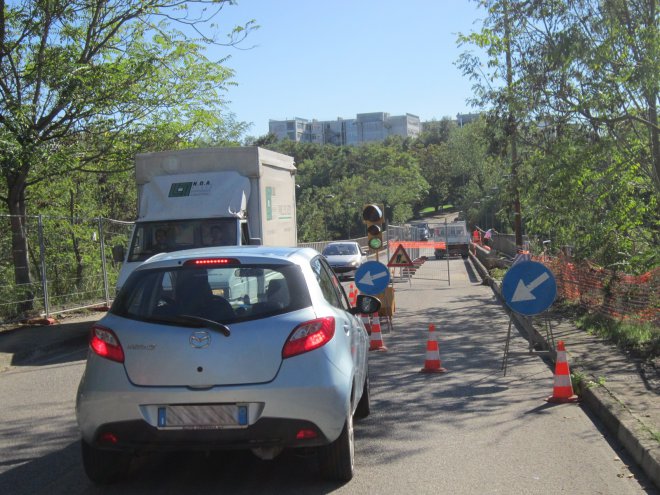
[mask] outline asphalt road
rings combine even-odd
[[[388,352],[371,352],[372,415],[356,424],[356,477],[344,486],[320,481],[313,457],[287,452],[273,461],[261,461],[246,453],[178,453],[140,458],[130,478],[112,487],[96,488],[87,479],[82,471],[74,412],[75,391],[84,366],[84,349],[73,349],[30,366],[14,367],[0,374],[0,494],[63,494],[264,493],[431,494],[515,493],[628,494],[655,493],[638,470],[631,467],[620,446],[610,441],[596,421],[578,404],[553,405],[544,400],[552,391],[552,369],[540,357],[526,354],[527,342],[514,333],[506,378],[500,371],[508,318],[488,287],[478,285],[474,273],[462,260],[451,260],[451,287],[446,276],[447,263],[431,260],[410,281],[396,282],[396,312],[391,333],[384,325],[383,339]],[[423,374],[429,323],[435,324],[444,374]]]

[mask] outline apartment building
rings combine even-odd
[[[411,114],[399,116],[391,116],[386,112],[358,113],[355,118],[349,119],[338,118],[334,121],[322,121],[297,118],[286,120],[269,120],[269,132],[273,134],[279,139],[289,139],[298,142],[307,142],[320,144],[355,145],[372,142],[379,142],[385,140],[388,136],[417,137],[421,131],[421,123],[419,117]]]

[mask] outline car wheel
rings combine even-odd
[[[341,433],[335,441],[328,445],[320,448],[319,457],[321,474],[327,479],[337,481],[350,481],[354,473],[354,435],[352,415],[349,413]]]
[[[85,472],[89,479],[95,483],[100,484],[109,484],[114,482],[125,476],[128,472],[131,459],[131,455],[125,452],[121,452],[98,449],[81,440],[81,447],[83,464]]]
[[[370,413],[370,383],[368,373],[367,374],[364,384],[362,395],[360,401],[358,402],[354,416],[357,419],[362,419],[367,417]]]

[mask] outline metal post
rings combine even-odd
[[[447,260],[448,276],[448,283],[449,287],[451,285],[450,276],[450,269],[449,254],[448,233],[448,228],[447,219],[445,216],[444,220],[445,226],[445,238],[446,256]]]
[[[41,279],[44,303],[45,316],[49,318],[50,314],[48,291],[47,276],[46,272],[45,249],[43,233],[43,218],[41,214],[38,217],[38,233],[40,257],[41,275]]]
[[[506,376],[508,360],[509,351],[511,334],[512,322],[512,316],[511,314],[508,327],[503,359],[501,368],[504,372],[504,376]]]
[[[100,242],[100,251],[101,257],[103,278],[104,288],[104,294],[106,302],[106,306],[109,307],[110,305],[109,288],[107,272],[107,268],[105,254],[105,248],[103,228],[103,217],[98,217],[98,226]]]

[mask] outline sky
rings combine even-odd
[[[235,71],[233,81],[238,84],[229,88],[226,97],[229,102],[227,108],[240,121],[252,123],[245,135],[258,137],[268,133],[268,121],[300,118],[326,120],[354,118],[357,113],[384,112],[394,116],[410,113],[425,121],[476,111],[466,101],[471,95],[471,84],[456,65],[457,58],[468,47],[457,47],[457,34],[479,30],[482,15],[474,0],[331,0],[237,0],[236,5],[226,6],[216,21],[225,32],[235,25],[254,19],[261,28],[250,33],[240,48],[223,48],[209,55],[230,56],[223,64]]]

